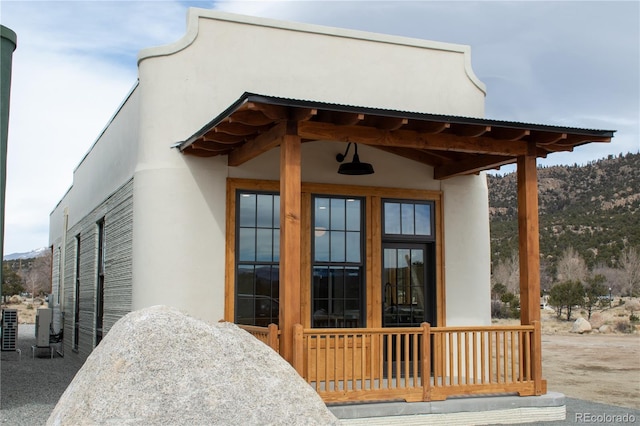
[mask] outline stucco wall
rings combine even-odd
[[[68,213],[68,226],[72,227],[125,183],[132,178],[137,160],[138,130],[139,91],[134,87],[108,124],[73,172],[73,182],[71,187],[50,214],[49,239],[50,244],[61,241],[64,230],[64,216],[65,208]]]
[[[173,45],[142,51],[139,62],[140,120],[140,140],[134,184],[135,212],[133,309],[167,302],[205,320],[215,321],[223,317],[224,278],[225,180],[227,176],[278,179],[278,150],[274,150],[238,168],[227,168],[225,156],[206,159],[183,156],[170,146],[191,135],[247,91],[268,95],[363,106],[480,117],[484,114],[484,88],[470,70],[468,47],[351,31],[241,17],[207,11],[191,11],[187,36]],[[390,186],[444,190],[447,262],[448,317],[460,312],[476,324],[488,308],[474,303],[457,303],[460,288],[471,285],[467,279],[473,277],[479,293],[488,290],[488,217],[477,209],[486,209],[486,189],[478,176],[452,179],[448,184],[433,180],[431,168],[372,148],[360,147],[361,160],[373,163],[377,171],[372,177],[348,177],[337,175],[336,153],[344,151],[345,145],[333,142],[304,143],[302,176],[304,181]],[[461,257],[475,262],[453,261]]]

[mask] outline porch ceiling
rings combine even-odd
[[[175,145],[183,154],[204,157],[228,155],[229,166],[238,166],[279,145],[284,134],[297,134],[303,141],[328,140],[365,144],[434,167],[434,178],[443,179],[459,175],[472,174],[517,162],[517,158],[535,150],[537,157],[546,157],[550,152],[571,151],[577,146],[593,142],[610,142],[615,130],[594,130],[421,113],[363,107],[281,98],[245,93],[242,97],[189,138]]]

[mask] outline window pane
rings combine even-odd
[[[314,298],[320,298],[325,299],[329,297],[328,282],[328,268],[314,268],[313,283],[313,294]]]
[[[344,268],[331,268],[330,272],[331,274],[332,296],[334,299],[339,298],[344,298]]]
[[[315,240],[314,251],[315,249],[314,255],[315,261],[322,262],[329,261],[329,239],[329,232],[324,231],[320,234],[316,233]]]
[[[361,217],[360,200],[350,199],[346,199],[346,229],[349,231],[361,231]]]
[[[274,225],[273,223],[274,228],[279,229],[280,227],[280,196],[278,195],[274,195],[273,198],[273,209]]]
[[[331,199],[331,230],[345,230],[345,218],[346,214],[345,207],[345,199]]]
[[[272,239],[273,231],[272,229],[256,229],[257,235],[257,246],[256,261],[272,261],[273,257],[273,243]]]
[[[273,237],[274,241],[273,250],[273,261],[275,262],[279,262],[280,256],[280,230],[278,229],[274,229]]]
[[[409,204],[403,203],[401,206],[401,213],[402,235],[414,235],[414,213],[413,204]]]
[[[384,233],[389,234],[400,234],[400,203],[385,203],[384,211],[385,219],[385,225]]]
[[[272,266],[271,272],[272,276],[272,296],[276,302],[279,301],[279,278],[280,280],[279,271],[279,267],[277,264]]]
[[[346,257],[345,248],[345,232],[339,231],[333,231],[330,233],[331,241],[331,247],[330,260],[333,262],[345,262]]]
[[[240,221],[240,226],[248,226],[252,227],[255,226],[256,220],[256,194],[246,194],[244,193],[240,195]]]
[[[243,265],[238,267],[238,275],[237,290],[238,294],[250,295],[254,294],[254,266]]]
[[[415,235],[424,235],[431,236],[431,206],[426,204],[415,204]]]
[[[257,197],[257,226],[260,227],[273,228],[273,195],[259,194]]]
[[[359,268],[346,268],[345,287],[345,296],[348,298],[360,298],[360,286],[361,280]]]
[[[360,232],[346,232],[346,261],[349,262],[360,263],[361,259],[361,245]]]
[[[251,228],[240,228],[239,237],[239,261],[254,261],[256,256],[255,237],[255,229]]]
[[[315,198],[315,209],[314,213],[315,217],[315,227],[316,229],[320,228],[326,230],[329,228],[329,199],[323,198]]]
[[[253,324],[254,320],[254,314],[253,316],[254,308],[254,299],[251,297],[237,297],[237,322],[240,324]]]
[[[256,279],[256,283],[255,294],[260,296],[271,297],[271,267],[268,265],[257,265],[255,271]]]

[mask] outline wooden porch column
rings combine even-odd
[[[293,364],[294,324],[302,324],[300,307],[301,287],[300,281],[301,267],[301,138],[296,134],[295,129],[288,128],[280,146],[280,265],[279,276],[280,280],[279,295],[279,324],[281,332],[280,343],[280,353],[289,363]]]
[[[535,143],[529,143],[527,155],[518,157],[517,164],[518,210],[519,246],[520,285],[521,325],[530,325],[535,321],[540,321],[540,271],[539,248],[538,195],[536,160],[536,148]]]
[[[537,396],[545,393],[546,382],[542,381],[542,352],[540,334],[540,281],[539,236],[538,193],[536,159],[536,143],[529,143],[526,156],[518,157],[517,164],[519,248],[521,325],[534,325],[535,329],[530,348],[532,374],[534,382],[534,391]]]

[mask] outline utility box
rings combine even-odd
[[[1,348],[2,351],[16,351],[17,347],[18,323],[18,313],[17,309],[2,309],[2,325]]]
[[[37,308],[35,329],[36,345],[39,347],[49,347],[49,342],[50,330],[52,319],[52,309],[48,308]]]

